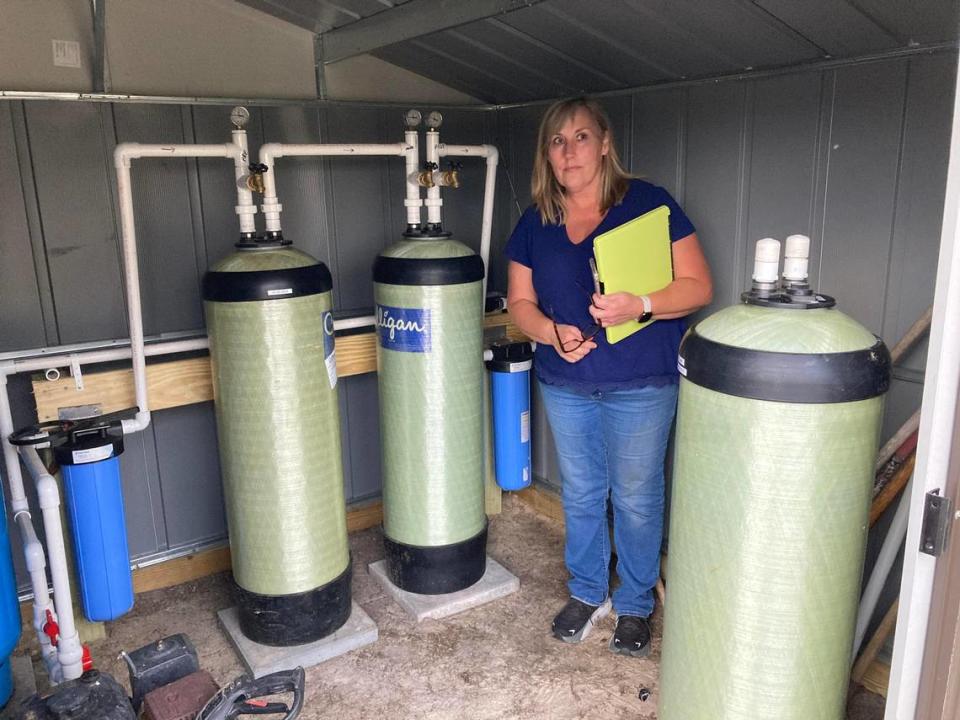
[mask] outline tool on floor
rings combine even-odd
[[[151,643],[129,653],[120,653],[128,666],[133,708],[146,720],[232,720],[242,715],[282,716],[282,720],[294,720],[300,713],[303,704],[305,675],[302,668],[282,671],[257,679],[241,676],[221,689],[208,672],[200,669],[197,651],[186,634],[176,634]],[[271,696],[290,694],[289,702]],[[46,720],[44,715],[36,720]]]
[[[275,715],[283,714],[282,720],[293,720],[299,716],[303,705],[305,674],[302,666],[294,669],[276,672],[257,679],[241,676],[218,692],[197,715],[196,720],[233,720],[241,715]],[[267,696],[293,694],[289,705],[284,702],[262,700]]]

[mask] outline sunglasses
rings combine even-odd
[[[568,353],[574,351],[580,347],[585,343],[593,339],[604,327],[599,323],[594,323],[586,328],[580,328],[581,340],[571,340],[564,343],[560,338],[557,324],[553,317],[552,307],[550,313],[552,323],[555,335],[563,353]],[[575,284],[587,297],[591,306],[596,307],[592,298],[592,294],[577,281]]]

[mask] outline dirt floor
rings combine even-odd
[[[307,670],[307,698],[302,720],[347,720],[454,719],[458,720],[656,718],[660,624],[659,612],[654,619],[655,638],[652,655],[644,660],[614,656],[606,647],[614,625],[608,616],[582,646],[568,646],[549,637],[549,621],[566,599],[561,525],[533,511],[516,498],[504,496],[504,513],[491,520],[489,554],[521,579],[520,592],[445,620],[417,623],[395,604],[366,571],[367,564],[382,558],[381,532],[376,528],[350,536],[354,565],[353,597],[379,627],[378,642]],[[127,686],[127,673],[117,654],[171,634],[186,632],[198,649],[201,665],[222,685],[243,672],[239,659],[218,626],[215,611],[231,605],[227,575],[218,576],[138,596],[134,612],[108,626],[106,639],[91,644],[97,666]],[[851,696],[850,720],[879,720],[883,714],[883,699],[859,689]],[[639,699],[643,688],[651,692],[646,700]]]

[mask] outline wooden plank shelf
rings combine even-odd
[[[78,390],[72,377],[66,376],[54,381],[48,381],[40,374],[35,375],[32,383],[39,421],[44,422],[58,419],[58,409],[83,405],[99,405],[103,414],[135,406],[132,369],[98,371],[93,370],[83,374],[83,390]],[[151,410],[161,410],[213,400],[213,390],[208,356],[150,362],[147,367],[147,379]],[[373,331],[337,337],[336,352],[338,377],[347,377],[376,371],[376,335]],[[502,328],[503,337],[513,340],[521,340],[525,337],[510,321],[507,313],[495,313],[485,317],[484,329]]]

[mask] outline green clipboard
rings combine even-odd
[[[597,237],[594,242],[594,252],[602,293],[611,293],[624,291],[639,295],[649,294],[665,287],[673,280],[673,270],[671,244],[669,232],[669,207],[660,206]],[[632,320],[605,328],[607,342],[611,344],[619,342],[654,321],[643,323]]]

